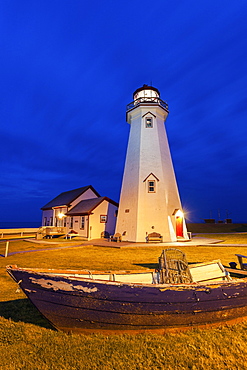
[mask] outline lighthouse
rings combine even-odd
[[[163,242],[177,241],[179,239],[188,239],[187,231],[172,162],[167,136],[164,123],[169,113],[167,103],[161,100],[159,90],[153,86],[143,85],[143,87],[137,89],[133,95],[133,101],[127,105],[126,119],[130,126],[130,131],[121,191],[116,229],[116,233],[120,233],[123,240],[134,242],[146,242],[149,235],[155,233],[160,235]]]

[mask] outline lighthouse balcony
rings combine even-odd
[[[161,99],[157,97],[139,97],[139,98],[130,103],[126,106],[126,110],[127,112],[140,105],[158,105],[165,109],[168,113],[168,104],[164,101]]]

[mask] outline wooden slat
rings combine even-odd
[[[125,282],[134,283],[141,283],[152,284],[153,280],[153,276],[152,273],[141,273],[139,274],[116,274],[115,277],[115,281]]]
[[[225,269],[227,272],[236,274],[245,275],[247,278],[247,271],[237,269],[225,268]]]
[[[225,280],[226,278],[226,272],[222,265],[220,261],[210,261],[212,262],[207,262],[202,264],[198,264],[193,266],[189,266],[191,275],[194,282],[198,282],[216,280]]]

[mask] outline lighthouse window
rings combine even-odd
[[[146,117],[146,128],[152,128],[153,126],[153,124],[152,117]]]
[[[151,180],[153,181],[148,181],[148,192],[151,193],[155,192],[155,181]]]

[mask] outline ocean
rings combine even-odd
[[[41,221],[23,222],[1,222],[0,220],[0,229],[20,228],[37,228],[41,226]]]

